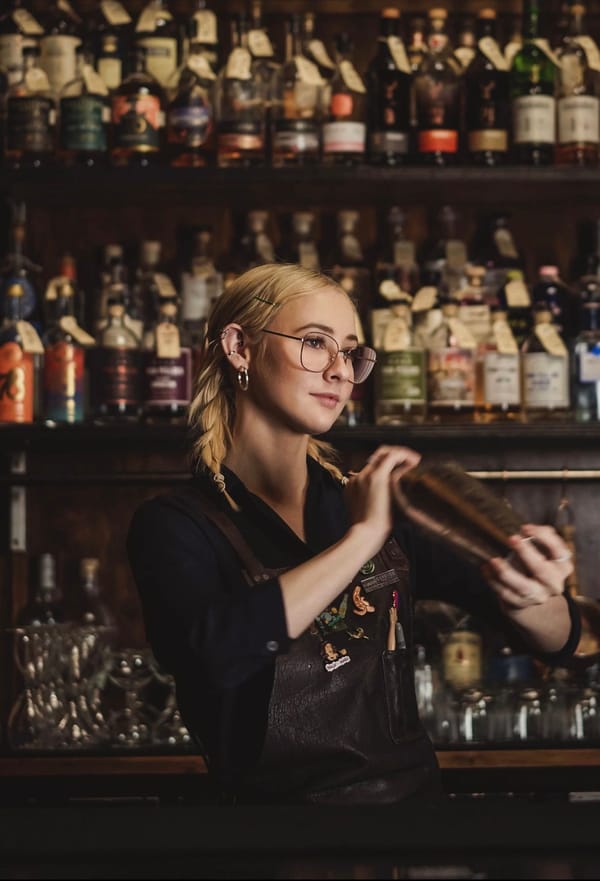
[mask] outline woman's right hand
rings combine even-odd
[[[364,524],[372,534],[374,545],[378,550],[390,534],[393,523],[393,504],[392,487],[394,482],[420,462],[420,454],[409,448],[397,446],[380,446],[370,457],[363,468],[349,478],[345,492],[351,519],[354,524]]]

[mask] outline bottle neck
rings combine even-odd
[[[391,36],[396,36],[398,32],[398,18],[380,17],[379,28],[379,35],[380,39],[384,40]]]
[[[576,11],[571,13],[568,29],[568,37],[578,37],[585,34],[585,21],[583,12]]]
[[[484,38],[491,38],[497,41],[497,25],[495,19],[479,19],[477,25],[477,40]]]
[[[600,331],[600,304],[596,303],[591,303],[589,304],[585,304],[582,310],[582,329],[585,331]]]
[[[24,316],[23,315],[24,309],[22,296],[9,296],[6,298],[5,313],[6,323],[13,323],[22,320]]]
[[[531,40],[539,38],[539,18],[540,14],[539,5],[539,0],[526,0],[524,8],[523,25],[523,38]]]

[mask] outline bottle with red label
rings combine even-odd
[[[101,420],[116,421],[134,421],[139,418],[141,406],[141,358],[140,341],[127,325],[125,305],[122,300],[111,298],[108,303],[108,320],[99,340],[99,344],[94,352],[92,382],[93,405],[95,416]]]
[[[452,46],[446,31],[447,10],[436,8],[429,11],[428,53],[425,57],[414,78],[415,101],[417,132],[417,153],[421,161],[427,164],[443,166],[456,162],[459,156],[459,139],[461,108],[461,77],[457,60],[453,56]]]
[[[43,354],[42,344],[35,330],[24,318],[25,307],[23,287],[17,283],[6,287],[4,308],[5,316],[0,329],[0,423],[32,423],[34,419],[34,408],[36,397],[36,382],[35,355]]]
[[[336,37],[336,70],[330,82],[330,99],[327,117],[323,125],[322,140],[323,162],[327,164],[355,165],[364,161],[366,148],[366,88],[352,61],[353,46],[348,34],[344,32]]]
[[[164,97],[160,84],[146,71],[146,50],[142,47],[137,47],[135,69],[113,93],[111,101],[112,139],[111,157],[115,165],[150,165],[158,160],[162,146],[164,123]]]
[[[187,345],[177,324],[177,307],[173,298],[160,301],[158,318],[151,339],[146,342],[143,358],[143,407],[146,418],[152,421],[165,420],[176,420],[184,418],[191,399],[191,386],[192,358],[191,347]]]

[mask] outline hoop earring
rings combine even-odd
[[[237,381],[240,388],[243,392],[248,391],[249,381],[248,371],[246,367],[243,367],[238,370],[237,375]]]

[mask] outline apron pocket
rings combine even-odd
[[[414,737],[419,727],[419,719],[414,686],[414,675],[407,651],[390,651],[386,650],[382,654],[386,700],[387,705],[390,736],[395,743],[399,743],[408,737]]]

